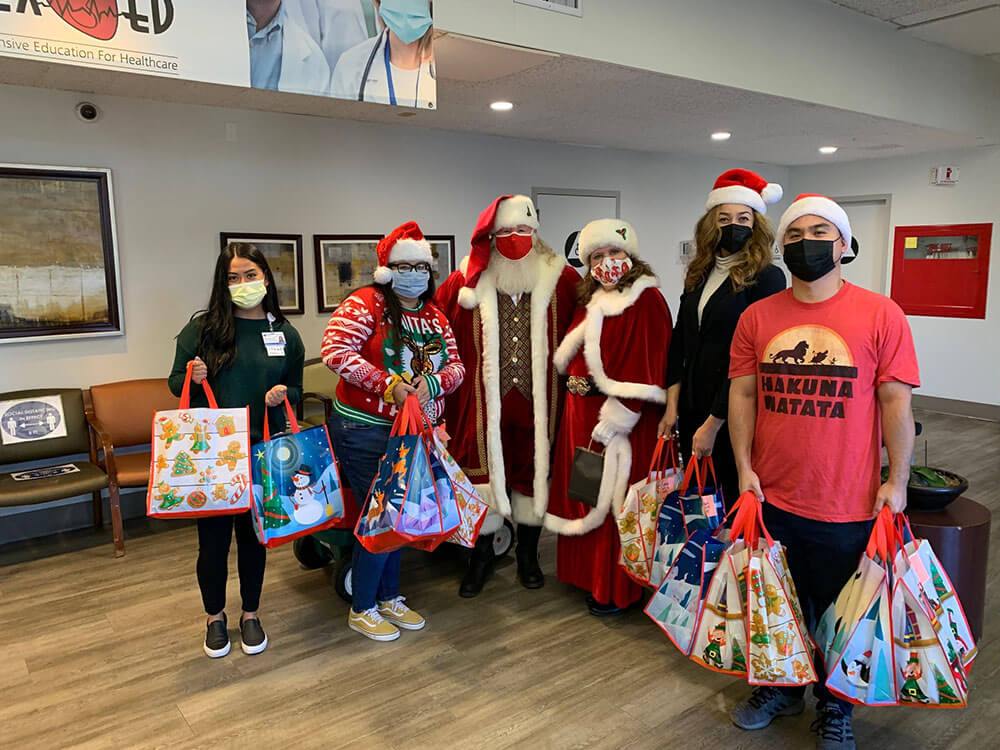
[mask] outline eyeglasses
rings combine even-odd
[[[497,237],[508,237],[515,234],[522,235],[530,235],[533,233],[533,229],[529,226],[525,225],[520,225],[513,228],[504,228],[497,231],[494,236]]]
[[[414,264],[406,263],[389,264],[389,268],[393,270],[397,270],[404,273],[408,273],[413,271],[422,272],[430,272],[431,266],[427,263],[418,263]]]

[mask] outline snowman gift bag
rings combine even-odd
[[[264,441],[252,447],[252,473],[253,501],[251,508],[257,539],[266,547],[273,548],[299,537],[333,527],[345,514],[341,480],[325,424],[300,431],[287,398],[285,404],[292,432],[271,436],[267,418],[264,427]]]

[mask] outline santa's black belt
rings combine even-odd
[[[570,376],[567,381],[567,389],[569,393],[579,396],[599,396],[603,395],[592,379],[586,377],[576,376]]]

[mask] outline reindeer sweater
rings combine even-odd
[[[454,336],[446,317],[432,301],[424,302],[418,310],[404,310],[401,327],[402,351],[396,352],[391,329],[384,321],[385,301],[377,287],[367,286],[355,292],[345,299],[332,315],[324,334],[321,353],[324,363],[340,376],[333,409],[344,418],[368,424],[391,425],[396,410],[395,405],[385,400],[385,391],[397,376],[409,382],[421,374],[426,378],[432,397],[426,408],[430,420],[437,423],[444,411],[444,396],[454,391],[464,379],[465,369],[459,356]]]

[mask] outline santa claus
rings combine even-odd
[[[602,218],[587,225],[579,235],[579,255],[589,274],[582,282],[580,302],[570,330],[553,357],[557,368],[569,376],[554,461],[550,504],[544,527],[560,534],[557,550],[557,578],[587,591],[589,612],[599,616],[619,613],[640,599],[641,590],[618,564],[620,549],[614,512],[621,509],[627,486],[644,476],[656,443],[659,405],[664,404],[667,359],[672,329],[671,316],[651,268],[640,259],[635,231],[626,221]],[[598,450],[605,445],[602,477],[595,508],[566,496],[576,448]]]
[[[450,320],[467,373],[466,381],[446,402],[446,421],[452,437],[449,449],[493,511],[485,522],[459,590],[461,597],[476,597],[493,570],[493,535],[507,516],[517,524],[517,572],[523,587],[534,589],[544,585],[544,576],[538,563],[537,546],[547,505],[551,447],[560,400],[560,389],[551,356],[572,318],[579,275],[538,236],[538,215],[530,197],[504,195],[496,199],[480,216],[471,240],[470,254],[438,290],[437,302]]]

